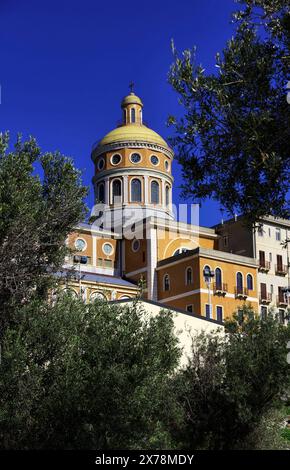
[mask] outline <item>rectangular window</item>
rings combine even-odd
[[[224,247],[227,247],[228,245],[228,236],[224,236],[223,239]]]
[[[264,234],[263,225],[259,225],[258,230],[258,236],[263,237]]]
[[[269,226],[268,230],[268,234],[270,238],[271,236],[271,230]]]
[[[271,294],[275,293],[274,292],[274,287],[271,283],[270,290]]]
[[[279,309],[278,313],[279,321],[282,324],[284,324],[285,318],[285,311],[283,309]]]
[[[261,308],[261,319],[264,320],[267,318],[267,307],[263,306]]]
[[[282,255],[277,255],[277,267],[278,271],[282,271],[283,269],[283,260]]]
[[[193,305],[187,305],[186,308],[187,312],[193,313],[191,312],[193,312]]]
[[[269,261],[272,262],[272,253],[269,253]]]
[[[217,306],[216,309],[216,317],[217,321],[222,322],[223,320],[223,307],[221,306]]]
[[[112,260],[109,260],[105,259],[104,262],[104,267],[107,268],[111,268],[112,266]]]
[[[285,301],[285,292],[283,287],[281,286],[279,286],[278,289],[278,299],[279,303],[284,303]]]
[[[241,324],[243,323],[244,319],[244,313],[242,309],[239,309],[238,312],[238,316],[237,314],[238,318],[238,323]]]
[[[276,228],[276,241],[281,241],[281,230],[278,228]]]
[[[265,252],[260,250],[259,253],[259,264],[261,267],[265,267]]]
[[[261,300],[267,300],[267,287],[265,283],[260,283],[260,292]]]
[[[210,319],[211,317],[211,305],[209,304],[205,304],[205,314],[207,319]]]

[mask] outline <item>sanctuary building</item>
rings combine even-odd
[[[181,223],[176,220],[172,200],[173,177],[172,173],[173,151],[162,137],[145,125],[143,121],[143,102],[132,92],[121,102],[122,120],[118,126],[94,145],[91,156],[94,166],[93,182],[95,198],[95,204],[89,224],[80,224],[69,236],[67,242],[76,252],[67,259],[62,274],[74,267],[74,278],[65,282],[65,287],[89,302],[97,297],[113,301],[124,301],[139,296],[152,303],[221,322],[241,308],[244,302],[250,303],[257,312],[266,315],[270,305],[277,310],[283,322],[289,299],[287,294],[289,262],[286,251],[281,244],[288,236],[290,222],[272,218],[266,219],[257,225],[258,229],[253,232],[243,225],[241,217],[210,228],[194,224]]]

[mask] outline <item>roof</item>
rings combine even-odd
[[[82,278],[81,276],[82,281],[95,282],[101,284],[110,284],[122,286],[136,289],[138,286],[132,282],[128,281],[125,279],[118,277],[114,276],[104,275],[86,272],[82,271],[81,274]],[[66,269],[65,271],[56,273],[60,277],[65,277],[68,271]],[[74,275],[75,274],[78,279],[79,272],[75,271]]]
[[[230,262],[238,264],[245,265],[257,268],[257,261],[253,258],[244,256],[232,253],[209,249],[201,247],[191,250],[189,250],[183,253],[161,260],[157,264],[157,269],[163,266],[171,264],[181,260],[185,258],[188,258],[196,255],[205,257],[211,259],[211,258],[224,261],[226,262]]]
[[[144,125],[139,124],[129,124],[118,127],[107,134],[102,138],[99,144],[101,146],[105,145],[124,141],[154,143],[164,147],[169,148],[166,142],[161,136],[151,129]]]
[[[156,301],[140,298],[142,299],[138,299],[138,302],[157,306],[164,310],[164,309],[183,314],[192,317],[197,318],[206,322],[213,323],[221,325],[224,323],[214,319],[209,319],[198,314],[191,312],[178,308]],[[129,299],[121,299],[117,300],[109,301],[110,304],[119,304],[132,302],[136,302],[136,298],[131,298]]]
[[[170,231],[171,230],[177,233],[188,233],[192,235],[196,234],[205,237],[213,239],[218,239],[215,229],[199,225],[195,225],[177,220],[173,220],[169,217],[167,218],[159,217],[155,215],[149,215],[149,216],[136,220],[135,226],[137,227],[146,226],[150,225]],[[126,227],[126,225],[123,226]]]
[[[271,215],[267,215],[269,216],[260,217],[257,219],[257,223],[259,222],[263,222],[270,223],[274,225],[277,225],[290,228],[290,220],[285,218],[276,217]],[[216,229],[221,228],[229,224],[233,224],[239,221],[239,222],[243,222],[246,218],[242,215],[239,215],[239,216],[232,218],[226,220],[221,223],[215,225],[211,228]]]
[[[123,98],[121,106],[123,107],[130,104],[140,104],[138,105],[143,106],[141,99],[132,92],[130,94]]]

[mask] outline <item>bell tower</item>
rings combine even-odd
[[[122,100],[121,107],[123,111],[123,125],[127,125],[131,124],[142,125],[142,112],[143,104],[140,98],[137,96],[132,92]]]

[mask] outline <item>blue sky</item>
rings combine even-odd
[[[121,117],[120,100],[129,92],[128,83],[133,80],[135,84],[135,91],[144,101],[144,120],[165,138],[171,134],[166,125],[166,117],[180,112],[177,97],[167,82],[167,75],[172,59],[170,43],[172,37],[178,50],[197,45],[197,57],[206,69],[213,70],[214,56],[231,36],[233,28],[230,22],[231,13],[238,7],[233,0],[149,0],[142,2],[127,0],[120,1],[64,0],[0,0],[0,49],[1,57],[0,80],[1,88],[0,131],[9,130],[13,142],[17,133],[35,136],[43,151],[58,150],[74,159],[76,166],[82,170],[84,183],[90,186],[89,206],[93,205],[93,193],[91,185],[93,170],[90,154],[92,144],[113,128]],[[211,225],[220,221],[221,216],[216,203],[209,201],[201,207],[200,224]],[[175,178],[173,197],[176,204],[180,199],[181,170],[176,162],[172,170]]]

